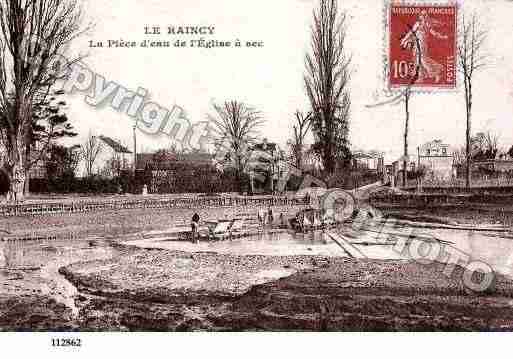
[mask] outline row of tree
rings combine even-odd
[[[288,141],[289,147],[289,157],[298,169],[304,170],[305,159],[317,161],[322,169],[321,175],[325,179],[332,177],[340,170],[347,167],[351,159],[351,153],[349,147],[349,125],[351,101],[349,89],[351,57],[346,50],[346,13],[339,10],[337,0],[320,0],[319,6],[314,10],[311,31],[311,48],[305,57],[304,85],[311,108],[305,112],[298,110],[294,115],[294,121],[292,139]],[[216,152],[222,154],[219,160],[224,163],[228,162],[234,166],[239,176],[246,170],[251,159],[251,147],[257,140],[259,127],[264,123],[261,112],[239,101],[228,101],[223,104],[214,104],[214,113],[208,117],[214,128]],[[314,139],[312,146],[307,146],[306,139],[311,131]]]
[[[65,52],[66,48],[84,30],[81,26],[82,12],[78,0],[0,0],[0,82],[0,141],[4,148],[3,169],[9,180],[9,199],[21,200],[28,187],[29,171],[34,164],[48,155],[48,172],[52,175],[72,176],[80,158],[86,162],[86,173],[92,175],[94,162],[100,151],[98,139],[90,135],[85,145],[66,148],[55,144],[56,139],[69,136],[77,136],[63,111],[66,103],[58,98],[62,94],[52,89],[73,62],[55,64],[55,59]],[[326,174],[331,174],[349,158],[348,133],[350,98],[348,90],[350,57],[345,53],[345,13],[339,12],[336,0],[321,0],[319,8],[315,11],[311,34],[312,49],[306,56],[305,87],[312,109],[305,115],[298,113],[298,125],[293,152],[296,157],[296,165],[301,168],[304,140],[307,132],[311,129],[315,139],[312,150],[322,163]],[[261,112],[239,101],[228,101],[223,104],[214,104],[214,113],[209,117],[214,127],[216,145],[224,147],[240,178],[249,161],[248,148],[256,141],[258,129],[264,122]]]
[[[489,131],[485,132],[480,132],[471,137],[470,142],[470,147],[471,157],[473,162],[480,162],[498,159],[505,159],[509,160],[513,159],[513,145],[508,148],[500,145],[499,136]],[[455,164],[466,167],[467,162],[466,151],[465,147],[458,150],[454,151],[453,155]]]
[[[351,57],[345,52],[346,25],[347,13],[338,10],[337,0],[320,0],[318,8],[314,12],[311,39],[311,51],[305,58],[306,70],[304,79],[311,110],[306,114],[296,112],[292,138],[289,142],[292,156],[298,168],[302,168],[304,155],[315,154],[321,161],[327,177],[334,174],[337,168],[347,165],[351,156],[348,141],[350,109],[351,102],[348,87],[350,72]],[[472,117],[474,82],[475,74],[485,68],[490,58],[485,49],[488,33],[479,19],[479,14],[475,12],[469,17],[463,15],[459,28],[457,52],[460,72],[464,81],[464,89],[466,124],[466,135],[464,157],[466,187],[471,188],[471,161],[495,157],[497,153],[497,138],[488,133],[472,136]],[[412,28],[412,46],[417,47],[416,56],[416,68],[402,94],[405,109],[404,154],[403,166],[407,169],[409,124],[410,118],[410,102],[413,87],[419,78],[422,69],[421,46],[414,30]],[[314,142],[308,152],[305,147],[305,139],[310,128],[314,136]],[[403,171],[403,185],[406,185],[406,171]]]
[[[65,116],[59,109],[66,104],[56,98],[61,94],[53,90],[54,86],[74,61],[70,61],[66,64],[56,62],[65,51],[67,47],[82,31],[81,26],[82,12],[77,0],[0,0],[0,141],[3,148],[3,170],[8,178],[9,186],[8,198],[12,200],[22,199],[27,186],[30,168],[44,155],[54,139],[74,134]],[[39,150],[40,154],[33,154],[32,150]]]
[[[456,153],[457,161],[465,166],[465,185],[468,190],[471,186],[471,171],[472,161],[492,156],[490,144],[484,145],[482,138],[473,138],[472,133],[472,111],[474,100],[473,94],[474,88],[474,81],[476,73],[485,68],[489,61],[489,56],[485,51],[485,44],[487,40],[488,34],[483,25],[479,20],[479,14],[475,12],[469,17],[463,15],[459,28],[457,51],[458,61],[458,69],[464,81],[465,114],[466,118],[465,147],[463,152],[464,160],[461,159],[462,155],[461,151]],[[420,47],[418,40],[412,45],[418,48],[417,54],[419,57],[416,70],[413,75],[410,83],[404,90],[402,96],[405,107],[404,148],[403,157],[403,168],[407,168],[407,163],[409,155],[408,144],[410,113],[410,99],[412,95],[412,89],[419,77],[421,63],[422,63]],[[473,145],[480,141],[482,146],[489,147],[486,149],[481,149],[476,151]],[[403,179],[402,177],[403,186],[406,186],[407,178],[407,171],[402,171]],[[481,137],[481,133],[476,136]]]

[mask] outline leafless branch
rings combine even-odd
[[[294,115],[295,119],[295,122],[293,126],[293,137],[291,145],[291,151],[297,168],[301,169],[303,162],[303,153],[305,150],[304,145],[305,145],[304,141],[311,127],[312,123],[312,114],[313,113],[309,112],[305,115],[302,111],[297,110]]]
[[[237,172],[241,175],[247,160],[249,146],[254,143],[257,137],[259,128],[265,121],[262,116],[262,113],[254,108],[236,100],[227,101],[222,104],[213,104],[214,113],[206,116],[213,126],[213,137],[216,146],[224,146],[226,151],[232,156]]]
[[[337,0],[320,0],[319,7],[313,12],[313,23],[311,27],[311,52],[306,55],[305,60],[306,71],[304,77],[305,88],[312,108],[312,128],[316,141],[314,147],[322,159],[324,167],[328,173],[332,173],[336,166],[336,162],[344,158],[344,150],[348,148],[348,140],[350,107],[351,103],[348,86],[351,76],[350,68],[351,56],[346,53],[345,41],[346,37],[346,13],[338,10]]]
[[[85,163],[86,175],[89,177],[94,175],[94,165],[98,157],[102,152],[104,147],[102,141],[98,137],[94,135],[90,132],[86,141],[81,147],[81,157]]]
[[[485,68],[489,63],[490,57],[485,51],[485,46],[489,32],[479,20],[479,15],[476,11],[467,16],[463,14],[460,26],[458,52],[458,60],[459,64],[458,68],[464,80],[464,88],[466,112],[466,185],[469,189],[471,185],[471,162],[472,158],[471,139],[473,92],[473,82],[475,73]]]

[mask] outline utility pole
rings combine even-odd
[[[137,141],[136,134],[137,122],[136,122],[133,127],[133,144],[134,142],[133,154],[134,158],[133,159],[133,166],[134,172],[135,174],[137,159]]]
[[[409,92],[411,91],[410,87],[407,87],[404,94],[405,110],[405,118],[404,141],[403,168],[402,179],[402,183],[403,189],[406,188],[407,182],[407,166],[409,165],[408,156],[408,143],[409,121],[410,114],[409,111],[409,102],[411,93]]]

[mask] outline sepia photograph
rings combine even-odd
[[[46,349],[78,350],[92,333],[122,334],[117,345],[153,335],[200,332],[215,340],[219,332],[274,333],[276,339],[287,333],[339,333],[338,340],[349,340],[351,333],[405,333],[511,332],[513,328],[513,86],[513,1],[501,0],[309,0],[247,1],[225,0],[0,0],[0,344],[22,333],[45,335]]]

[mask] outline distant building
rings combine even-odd
[[[208,192],[210,185],[214,184],[218,185],[221,180],[220,173],[217,169],[213,160],[213,155],[205,152],[181,153],[174,153],[170,151],[159,151],[155,153],[141,153],[137,154],[136,168],[136,180],[138,188],[147,185],[149,193],[178,193],[201,192]]]
[[[357,151],[352,154],[353,162],[353,169],[358,170],[367,170],[374,171],[379,174],[383,174],[385,169],[384,166],[384,158],[383,154],[375,151],[366,152],[362,151]]]
[[[426,178],[433,178],[445,180],[453,178],[455,173],[453,153],[450,146],[437,139],[426,143],[418,148],[418,153],[417,166],[424,166],[426,169]]]
[[[194,153],[172,154],[170,153],[165,156],[161,156],[157,153],[138,153],[137,155],[136,170],[143,170],[149,167],[157,168],[170,167],[176,166],[180,163],[180,166],[189,166],[194,167],[206,165],[207,166],[214,166],[213,161],[213,157],[211,154],[204,152],[192,152]]]
[[[389,181],[395,185],[402,183],[404,164],[403,160],[393,161],[392,165],[387,166],[387,179],[385,182]],[[416,162],[411,160],[406,162],[407,173],[411,173],[415,171],[416,167]]]
[[[121,171],[132,169],[133,163],[133,159],[132,152],[118,141],[104,135],[96,136],[101,142],[102,148],[94,163],[93,169],[93,173],[110,178],[119,176]],[[87,176],[84,160],[77,169],[77,172],[83,176]]]

